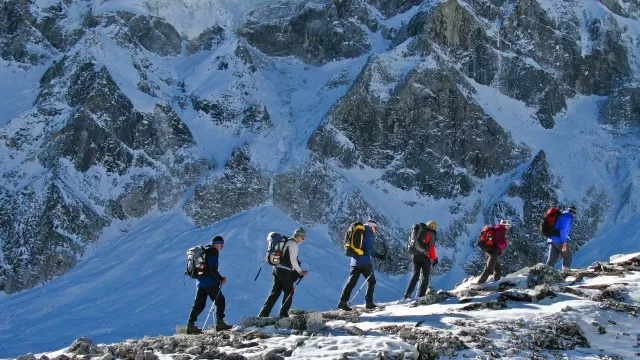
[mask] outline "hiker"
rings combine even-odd
[[[299,244],[303,242],[306,236],[305,229],[299,228],[294,231],[292,238],[284,238],[285,243],[282,249],[282,256],[279,264],[272,267],[273,282],[271,291],[264,304],[258,316],[261,317],[268,317],[280,294],[284,292],[282,303],[279,314],[280,317],[289,317],[288,312],[291,306],[294,292],[294,282],[300,278],[305,276],[309,273],[301,269],[298,257]]]
[[[216,308],[216,331],[232,329],[232,326],[224,323],[225,311],[225,298],[221,291],[221,286],[226,283],[226,278],[220,275],[218,271],[219,263],[219,252],[224,248],[224,240],[220,235],[213,237],[210,246],[205,247],[206,268],[204,274],[197,278],[197,287],[196,296],[188,320],[186,330],[187,334],[199,334],[203,332],[195,324],[197,318],[205,308],[207,295],[215,304]]]
[[[422,273],[422,278],[418,293],[418,297],[426,296],[426,292],[429,286],[431,267],[438,264],[438,260],[435,249],[435,244],[437,233],[437,223],[432,220],[425,224],[421,223],[415,224],[410,235],[408,247],[409,252],[412,256],[413,268],[413,274],[409,282],[403,298],[410,299],[419,279]]]
[[[376,281],[373,266],[371,262],[371,256],[381,259],[386,257],[377,253],[373,247],[378,226],[375,220],[369,219],[364,225],[364,236],[362,244],[362,248],[363,254],[351,257],[349,277],[344,287],[337,307],[340,309],[349,311],[352,309],[347,305],[353,289],[356,285],[361,274],[365,278],[368,283],[365,298],[366,302],[365,309],[372,309],[378,307],[373,301],[374,292]]]
[[[557,230],[557,234],[548,237],[549,250],[546,265],[553,267],[561,255],[563,261],[562,266],[562,271],[570,270],[572,259],[572,254],[568,248],[567,241],[572,228],[574,219],[576,215],[576,208],[573,206],[569,206],[566,210],[559,214],[553,228]]]
[[[504,249],[508,244],[506,236],[506,231],[510,228],[511,224],[509,220],[500,220],[500,223],[494,226],[488,226],[482,229],[478,246],[489,256],[484,270],[478,279],[477,284],[485,283],[490,275],[493,274],[493,281],[498,281],[501,277],[501,269],[499,259]]]

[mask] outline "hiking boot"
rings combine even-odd
[[[367,309],[374,309],[378,307],[376,304],[371,301],[367,301],[365,307]]]
[[[345,301],[339,301],[338,305],[337,306],[338,308],[346,311],[350,311],[352,310]]]
[[[195,325],[194,323],[187,323],[186,330],[186,334],[201,334],[202,332],[202,330],[196,326]]]
[[[218,318],[216,324],[216,331],[227,330],[231,329],[234,326],[225,323],[224,320],[224,318]]]

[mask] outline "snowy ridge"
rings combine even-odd
[[[179,335],[147,338],[108,345],[95,345],[88,339],[78,339],[71,346],[57,351],[29,357],[37,359],[45,355],[51,359],[87,352],[94,356],[115,355],[120,357],[128,355],[161,360],[184,356],[222,357],[235,355],[239,359],[293,358],[298,359],[341,358],[376,359],[380,357],[398,359],[435,358],[461,359],[480,356],[503,357],[514,359],[528,359],[532,357],[567,357],[572,359],[631,358],[639,354],[640,339],[635,327],[640,309],[640,253],[619,257],[609,264],[597,263],[586,269],[575,269],[562,277],[557,271],[544,268],[527,269],[480,288],[465,281],[450,292],[432,292],[414,302],[400,301],[379,304],[379,310],[331,311],[322,313],[323,323],[307,323],[309,328],[286,329],[282,325],[261,327],[251,326],[251,319],[244,319],[245,327],[231,332],[208,330],[202,335]],[[312,313],[292,311],[292,322]]]

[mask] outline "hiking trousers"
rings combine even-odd
[[[485,283],[490,275],[493,274],[493,281],[498,281],[501,277],[501,269],[499,261],[500,255],[497,249],[489,249],[485,251],[489,257],[484,270],[477,282],[478,283]]]
[[[572,254],[568,248],[566,252],[562,252],[562,243],[555,243],[551,242],[553,243],[549,243],[549,251],[547,260],[546,265],[554,267],[559,257],[562,257],[563,260],[562,265],[563,268],[570,268],[572,261]]]
[[[370,303],[373,302],[373,296],[375,288],[376,281],[372,263],[367,265],[357,266],[351,266],[348,280],[343,289],[341,296],[340,301],[348,302],[350,298],[352,290],[356,285],[361,274],[366,280],[368,277],[368,283],[366,292],[365,297],[366,302]]]
[[[422,275],[422,280],[419,288],[418,297],[425,296],[429,285],[431,266],[431,262],[429,258],[423,254],[418,255],[413,255],[413,274],[410,280],[404,296],[406,298],[411,297],[414,290],[421,275]]]
[[[198,317],[202,312],[206,305],[206,300],[207,296],[213,301],[215,302],[216,310],[216,316],[219,320],[225,317],[225,298],[220,289],[219,285],[211,286],[212,287],[197,288],[196,296],[189,316],[188,323],[195,323]]]
[[[272,272],[273,278],[272,289],[263,306],[258,317],[268,317],[280,294],[283,293],[282,305],[280,309],[279,317],[288,317],[288,312],[292,303],[294,288],[294,281],[299,277],[296,271],[273,267]]]

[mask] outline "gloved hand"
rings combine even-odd
[[[432,265],[435,266],[437,265],[439,261],[438,258],[434,258],[436,259],[432,260]]]

